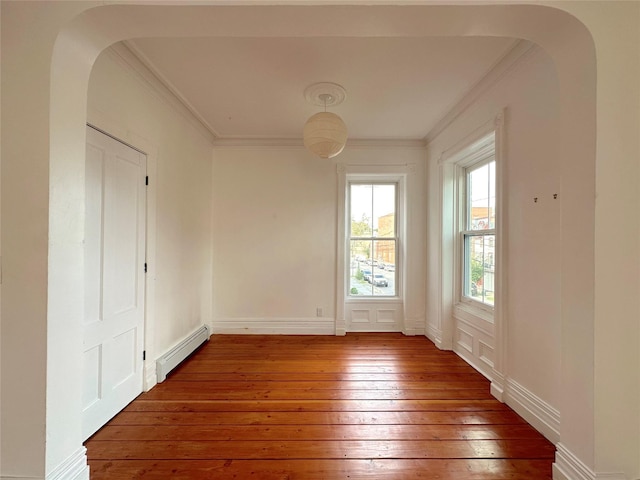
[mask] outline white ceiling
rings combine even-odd
[[[422,139],[516,43],[514,39],[489,37],[301,37],[223,38],[146,38],[128,42],[132,49],[196,114],[219,139],[300,139],[305,120],[320,109],[304,100],[304,89],[311,84],[322,81],[338,83],[347,90],[345,103],[329,110],[340,115],[347,125],[350,139]]]

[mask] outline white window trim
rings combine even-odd
[[[507,253],[503,245],[507,245],[507,234],[504,223],[507,216],[506,191],[506,169],[507,159],[505,153],[504,111],[500,111],[492,118],[447,150],[442,153],[438,161],[440,169],[440,206],[439,211],[441,232],[439,254],[437,260],[440,280],[438,286],[438,314],[437,323],[438,329],[435,340],[439,348],[451,350],[453,346],[453,315],[456,308],[485,320],[488,313],[493,320],[495,353],[492,384],[492,393],[501,400],[504,387],[508,332],[506,316],[507,308]],[[465,156],[465,150],[492,132],[495,132],[496,188],[496,261],[495,284],[496,299],[492,313],[476,308],[470,311],[467,303],[459,302],[458,283],[459,251],[456,240],[459,230],[459,212],[457,206],[458,191],[460,187],[455,168],[461,168],[457,165]]]
[[[415,169],[415,165],[349,165],[339,164],[337,168],[338,178],[338,208],[336,286],[336,335],[342,335],[346,334],[345,305],[359,303],[384,304],[396,304],[404,302],[404,286],[406,275],[405,265],[407,226],[406,220],[407,208],[406,191],[407,175]],[[353,182],[390,183],[397,183],[396,240],[396,296],[383,296],[379,297],[371,296],[354,297],[347,294],[347,287],[349,283],[347,265],[349,250],[349,213],[347,202],[349,185]]]
[[[471,314],[475,314],[482,319],[493,323],[495,306],[484,303],[464,295],[464,264],[465,260],[464,247],[464,236],[470,232],[466,226],[468,213],[467,208],[467,196],[468,192],[467,173],[470,167],[480,168],[496,159],[495,147],[496,143],[495,131],[492,130],[478,141],[463,149],[455,158],[460,159],[455,163],[458,188],[457,204],[458,218],[458,232],[456,236],[456,289],[455,293],[456,307],[462,308]],[[498,237],[497,228],[484,230],[482,234],[495,234],[496,242]],[[496,208],[496,222],[501,213]],[[499,202],[496,187],[496,203]],[[498,165],[496,160],[496,178]]]

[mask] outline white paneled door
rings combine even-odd
[[[143,363],[145,241],[146,159],[145,155],[92,128],[87,126],[86,173],[85,263],[85,295],[83,379],[83,437],[88,438],[123,408],[142,391]]]

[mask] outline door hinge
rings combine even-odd
[[[147,273],[148,267],[147,268],[147,264],[145,261],[144,266],[144,272]]]
[[[143,361],[146,360],[146,350],[144,350],[143,353]]]
[[[145,185],[147,185],[148,187],[149,183],[149,177],[148,174],[145,178]]]

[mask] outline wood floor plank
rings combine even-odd
[[[122,460],[92,461],[92,480],[197,480],[213,479],[220,480],[258,479],[263,480],[422,480],[428,479],[453,480],[547,480],[552,478],[548,460],[528,460],[478,459],[471,463],[466,460],[452,459],[411,459],[323,460],[284,460],[189,460],[185,461],[167,460],[146,461],[134,460]]]
[[[499,411],[508,411],[508,407],[494,399],[444,399],[380,400],[329,400],[325,399],[317,400],[201,400],[147,400],[147,396],[141,396],[133,403],[126,407],[125,411],[261,411],[323,412],[328,411],[456,411],[461,412],[494,410]]]
[[[210,441],[187,442],[175,441],[96,441],[87,455],[89,459],[109,459],[113,457],[124,459],[276,459],[312,459],[429,458],[465,458],[469,459],[486,458],[554,458],[555,449],[545,440],[539,438],[522,440],[517,442],[502,440],[439,440],[433,441],[425,440],[407,441],[399,440],[315,441],[311,440],[299,441]]]
[[[105,427],[94,436],[93,441],[164,441],[168,440],[185,441],[204,441],[208,440],[225,441],[270,440],[274,441],[293,440],[303,441],[308,440],[488,440],[511,439],[539,439],[539,433],[527,424],[513,425],[395,425],[378,424],[374,425],[337,425],[333,424],[313,425],[234,425],[222,426],[215,425],[161,425],[141,426],[135,429],[124,426],[110,425]]]
[[[144,400],[277,400],[386,400],[465,399],[490,399],[491,395],[486,388],[466,389],[448,389],[444,391],[440,389],[402,390],[361,389],[357,390],[342,389],[338,390],[322,389],[316,389],[311,386],[304,389],[281,389],[276,386],[266,389],[248,390],[228,390],[212,389],[204,386],[200,388],[191,382],[186,382],[182,385],[178,385],[173,388],[155,389],[148,393]]]
[[[392,479],[550,480],[555,447],[516,414],[489,394],[490,383],[452,352],[442,352],[423,337],[406,337],[399,334],[350,334],[344,337],[217,335],[171,374],[168,380],[138,398],[86,442],[92,480],[170,479],[174,480],[245,479],[281,480]]]
[[[263,412],[242,412],[144,411],[123,411],[112,420],[108,425],[119,426],[126,425],[133,426],[156,425],[249,425],[253,426],[266,425],[407,425],[517,425],[527,423],[514,412],[508,411],[476,411],[470,412],[448,411],[388,411],[368,412],[364,411],[350,412],[280,412],[273,411]]]
[[[216,372],[214,368],[212,372],[202,372],[190,373],[179,370],[171,373],[171,381],[188,381],[213,383],[234,382],[334,382],[338,384],[345,382],[429,382],[437,381],[460,382],[472,382],[483,383],[488,387],[490,382],[483,377],[479,377],[478,373],[472,369],[466,372],[443,371],[439,372],[395,373],[355,373],[345,372],[321,373],[317,372],[297,373],[293,372],[287,373],[256,373],[252,372],[244,373],[228,373]]]
[[[367,391],[390,390],[406,391],[411,390],[416,391],[429,389],[446,390],[481,390],[486,391],[488,384],[483,381],[473,380],[461,381],[453,380],[407,381],[371,380],[363,381],[324,381],[320,380],[312,381],[272,381],[268,380],[260,381],[210,381],[204,380],[186,381],[176,375],[171,381],[160,385],[153,390],[168,392],[208,391],[206,392],[254,391],[269,390],[276,386],[278,390],[296,391],[337,390],[356,390]]]

